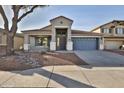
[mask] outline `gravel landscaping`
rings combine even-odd
[[[0,70],[6,70],[4,71],[9,70],[9,71],[14,70],[22,70],[34,68],[46,66],[61,65],[87,65],[87,63],[86,63],[78,57],[73,53],[61,53],[55,52],[39,53],[31,53],[17,52],[15,55],[9,56],[0,57]]]

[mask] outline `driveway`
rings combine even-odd
[[[87,63],[94,66],[124,66],[124,56],[114,53],[106,51],[75,51],[75,54],[78,56]]]

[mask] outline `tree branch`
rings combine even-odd
[[[2,5],[0,5],[0,13],[4,21],[4,27],[6,32],[10,30],[9,29],[8,20],[4,11]]]
[[[20,10],[22,6],[18,5],[14,5],[12,6],[13,14],[14,14],[12,20],[12,26],[10,30],[10,32],[14,33],[12,35],[14,36],[17,30],[17,26],[18,20],[19,10]]]
[[[24,17],[33,12],[34,9],[38,7],[38,5],[33,6],[29,11],[28,11],[21,16],[18,20],[19,23]]]

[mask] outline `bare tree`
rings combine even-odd
[[[7,55],[12,55],[14,52],[14,37],[17,31],[18,27],[18,23],[24,18],[28,15],[32,13],[33,13],[34,10],[39,7],[45,7],[45,5],[12,5],[11,8],[13,12],[12,23],[12,25],[9,30],[9,22],[5,13],[5,11],[2,5],[0,5],[0,13],[2,17],[4,22],[4,26],[5,32],[7,36]],[[19,13],[21,10],[23,11],[22,15],[19,15]]]

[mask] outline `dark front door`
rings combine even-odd
[[[67,30],[65,29],[57,29],[56,32],[56,50],[66,50],[66,34]]]

